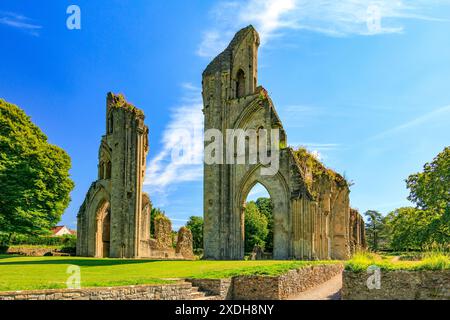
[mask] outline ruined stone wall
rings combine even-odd
[[[209,129],[217,129],[224,135],[223,142],[224,147],[223,160],[227,161],[227,142],[226,130],[243,130],[278,129],[280,134],[279,169],[274,176],[265,176],[261,174],[261,164],[236,164],[237,156],[235,152],[233,165],[225,164],[204,164],[204,258],[209,259],[242,259],[244,255],[243,220],[246,197],[253,186],[257,183],[262,184],[268,191],[274,204],[274,236],[273,259],[299,258],[304,259],[346,259],[350,256],[349,233],[349,190],[347,185],[340,185],[335,181],[319,179],[296,159],[293,150],[287,146],[287,137],[273,103],[265,89],[258,85],[257,76],[257,52],[259,44],[259,35],[253,27],[249,26],[239,31],[226,49],[209,64],[203,73],[203,97],[205,122],[205,132]],[[269,147],[269,153],[277,152]],[[246,145],[246,155],[250,150]],[[238,138],[243,138],[240,132]],[[205,141],[206,148],[209,141]]]
[[[341,293],[343,300],[450,300],[450,270],[430,271],[408,271],[404,270],[388,271],[381,271],[380,288],[369,289],[367,285],[367,281],[370,275],[365,272],[354,272],[345,270],[343,274],[343,285]]]
[[[154,223],[155,236],[154,238],[156,241],[156,245],[155,249],[161,250],[164,249],[173,248],[172,235],[172,225],[170,220],[166,217],[162,215],[155,216]]]
[[[178,231],[176,247],[176,253],[179,254],[184,257],[189,259],[193,259],[194,258],[193,251],[193,237],[192,233],[189,229],[185,227],[181,227],[179,231]]]
[[[77,255],[82,256],[126,258],[141,258],[148,257],[171,258],[184,258],[181,252],[177,255],[172,245],[172,237],[171,222],[166,218],[155,221],[156,235],[154,239],[150,238],[150,214],[152,206],[149,196],[142,191],[146,165],[146,159],[149,148],[148,141],[148,129],[144,122],[144,115],[142,111],[126,101],[122,95],[115,95],[110,92],[107,96],[106,111],[106,134],[102,137],[99,150],[98,177],[96,181],[92,183],[77,216]],[[183,252],[188,254],[188,249],[186,243]],[[193,258],[190,253],[188,259]]]
[[[106,107],[106,134],[102,137],[99,150],[98,179],[92,184],[78,213],[78,230],[77,255],[103,257],[124,257],[131,258],[140,256],[140,248],[139,244],[142,236],[146,236],[142,226],[146,224],[142,221],[143,198],[142,187],[145,170],[148,147],[148,129],[145,125],[143,112],[127,102],[123,96],[108,93]]]
[[[231,278],[226,278],[224,279],[186,279],[186,281],[191,282],[193,286],[197,287],[208,295],[212,296],[216,296],[222,300],[233,300],[233,289],[232,282],[233,282]]]
[[[350,209],[350,222],[349,235],[350,249],[352,254],[357,252],[366,248],[365,231],[365,223],[363,218],[356,209]]]
[[[232,41],[227,49],[210,63],[203,73],[203,92],[205,123],[205,130],[215,128],[225,133],[226,129],[232,129],[237,118],[248,103],[256,98],[255,93],[257,82],[257,48],[259,44],[259,37],[251,27],[240,31]],[[204,232],[205,258],[222,259],[243,259],[243,245],[240,240],[239,232],[241,223],[237,216],[236,210],[240,213],[242,204],[236,204],[234,187],[237,179],[234,172],[234,166],[218,164],[204,165],[204,217],[205,221]],[[238,75],[242,71],[245,75],[240,84]],[[238,95],[237,88],[244,87],[242,96]]]
[[[143,257],[159,259],[185,259],[190,260],[194,259],[192,234],[190,230],[185,227],[181,227],[177,234],[176,246],[174,249],[174,243],[171,222],[169,218],[163,215],[157,215],[153,221],[155,229],[155,234],[153,238],[141,241],[142,253]]]

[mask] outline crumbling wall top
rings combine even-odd
[[[239,46],[239,45],[246,37],[249,33],[253,33],[253,35],[258,45],[259,43],[259,35],[253,26],[250,25],[238,31],[228,46],[224,51],[214,58],[212,62],[207,66],[203,73],[203,77],[213,75],[217,72],[221,72],[222,71],[231,69],[231,65],[233,54],[234,49]]]
[[[107,105],[108,109],[115,108],[121,108],[125,110],[133,113],[140,117],[144,118],[144,114],[143,111],[127,101],[124,95],[120,93],[119,94],[115,94],[111,92],[110,91],[107,95]]]

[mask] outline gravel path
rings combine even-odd
[[[312,288],[297,295],[291,297],[287,300],[340,300],[340,291],[342,287],[342,274],[339,274],[334,277],[328,281],[316,287]]]

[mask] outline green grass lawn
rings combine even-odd
[[[276,261],[272,260],[260,261],[168,261],[146,260],[101,259],[73,257],[25,257],[0,255],[0,291],[27,290],[61,288],[66,288],[66,281],[69,276],[66,272],[69,265],[76,265],[81,267],[81,287],[90,287],[169,283],[174,278],[222,278],[237,275],[278,275],[289,270],[311,265],[337,263],[332,261]]]

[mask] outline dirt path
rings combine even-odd
[[[338,275],[334,277],[328,281],[316,287],[312,288],[297,295],[291,297],[287,300],[340,300],[340,291],[342,287],[342,274],[338,274]]]

